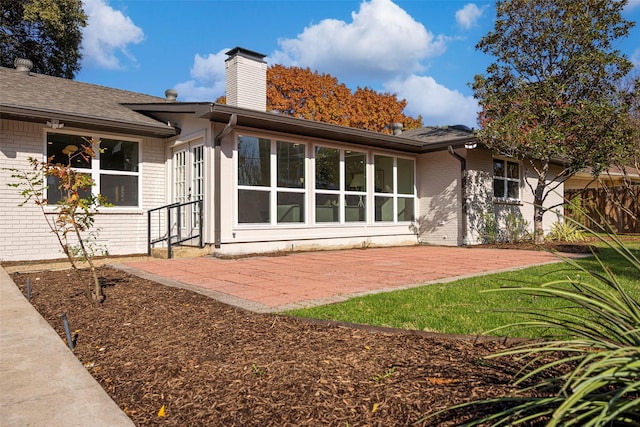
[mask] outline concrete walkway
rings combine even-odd
[[[265,256],[226,260],[207,257],[201,258],[162,260],[148,259],[138,260],[114,259],[114,266],[164,284],[193,290],[233,305],[260,312],[269,312],[341,301],[353,296],[417,286],[428,283],[449,281],[464,277],[559,261],[556,257],[544,252],[416,246],[408,247],[298,253],[275,257]],[[76,358],[57,334],[24,297],[4,269],[0,268],[0,426],[134,426],[131,421],[110,398]],[[64,268],[59,266],[43,265],[42,270]],[[13,266],[10,271],[21,271]]]
[[[30,304],[15,285],[5,270],[0,267],[0,423],[1,427],[18,426],[46,427],[57,426],[93,426],[130,427],[135,425],[120,409],[72,353],[58,335]]]

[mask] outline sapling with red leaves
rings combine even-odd
[[[95,157],[100,143],[99,139],[83,137],[81,146],[69,145],[62,152],[68,157],[66,163],[56,163],[53,156],[43,161],[31,157],[27,158],[33,170],[11,169],[13,178],[18,181],[7,185],[20,189],[24,201],[18,205],[23,206],[31,201],[40,208],[47,225],[56,238],[63,252],[81,281],[83,280],[78,263],[87,262],[94,282],[82,291],[90,303],[100,303],[105,299],[93,260],[95,248],[89,240],[96,238],[98,231],[95,227],[95,217],[100,206],[109,206],[102,196],[93,194],[91,190],[95,183],[89,174],[72,169],[73,160],[79,158],[85,161]],[[56,182],[61,198],[54,204],[50,204],[44,192],[49,186],[44,184],[51,181]],[[48,206],[53,206],[53,217],[50,213]]]

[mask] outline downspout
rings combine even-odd
[[[467,174],[466,159],[454,151],[453,147],[449,144],[448,149],[449,154],[456,158],[460,162],[461,172],[461,185],[462,207],[462,220],[461,224],[462,232],[462,242],[463,246],[466,246],[468,242],[467,237]]]
[[[221,245],[221,213],[222,209],[221,204],[221,180],[222,176],[221,171],[221,149],[222,139],[230,133],[236,125],[237,121],[237,114],[232,114],[227,124],[220,134],[214,137],[214,204],[213,208],[214,212],[214,248],[219,249]]]

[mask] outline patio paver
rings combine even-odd
[[[341,301],[359,295],[413,287],[431,283],[455,280],[460,278],[522,268],[560,261],[555,255],[542,251],[534,251],[428,246],[357,249],[336,251],[290,253],[285,256],[259,256],[235,259],[222,259],[211,257],[192,259],[162,259],[128,262],[116,266],[134,274],[166,284],[194,290],[233,305],[259,312],[274,312]]]

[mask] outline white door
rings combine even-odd
[[[197,200],[202,200],[204,193],[204,152],[202,143],[190,143],[174,148],[173,153],[173,203],[184,203]],[[197,234],[199,229],[199,216],[198,205],[194,204],[180,207],[180,225],[181,237],[185,237]],[[178,225],[177,218],[172,218],[172,222],[176,223],[175,232]],[[177,215],[175,212],[171,215]]]

